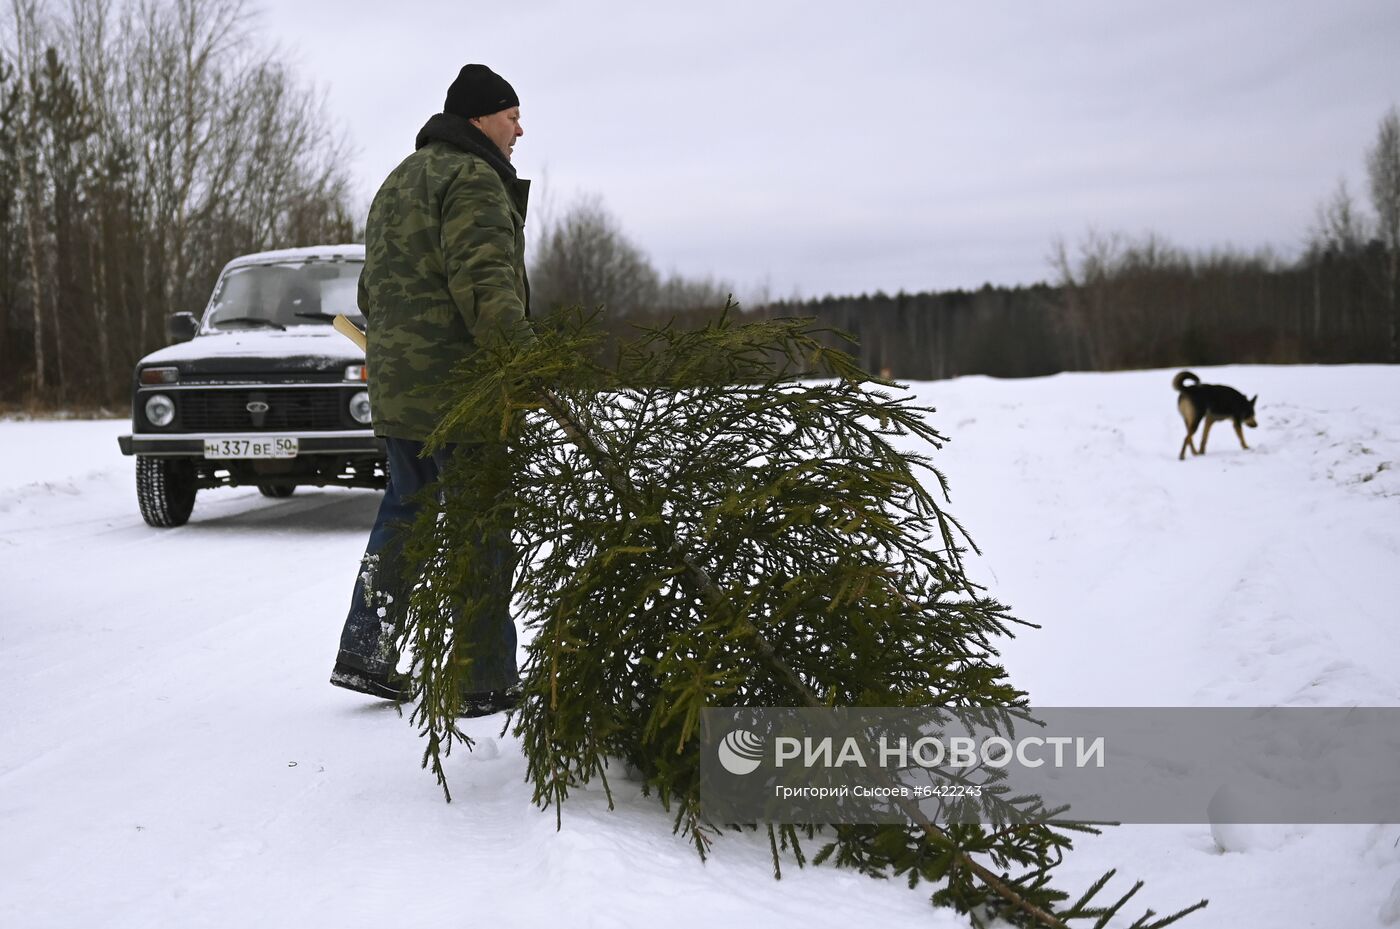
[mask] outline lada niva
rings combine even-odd
[[[331,327],[335,315],[344,314],[363,328],[364,321],[357,307],[357,285],[364,258],[363,245],[339,245],[266,252],[238,257],[223,268],[204,314],[176,313],[167,323],[167,335],[176,343],[142,358],[133,376],[132,435],[119,437],[122,454],[135,455],[137,496],[143,519],[156,528],[186,524],[199,490],[225,486],[256,486],[265,497],[287,498],[300,486],[385,487],[385,443],[373,435],[364,352]]]

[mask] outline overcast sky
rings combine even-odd
[[[1023,284],[1052,276],[1046,256],[1054,236],[1076,243],[1090,226],[1136,234],[1151,229],[1184,246],[1271,247],[1294,256],[1321,200],[1345,177],[1356,195],[1365,196],[1364,154],[1386,109],[1400,102],[1400,3],[1395,0],[1212,0],[978,3],[728,2],[411,2],[290,0],[263,4],[265,33],[285,46],[302,75],[325,89],[328,107],[358,149],[352,168],[362,205],[402,157],[463,63],[486,62],[517,88],[525,131],[513,158],[521,175],[535,180],[527,235],[582,194],[597,194],[659,268],[728,279],[746,296],[764,285],[773,297]]]

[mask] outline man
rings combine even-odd
[[[445,383],[454,365],[477,347],[530,338],[523,232],[529,182],[518,178],[510,161],[515,141],[522,136],[518,96],[509,83],[482,64],[465,65],[449,88],[443,112],[430,118],[417,136],[415,151],[390,173],[373,200],[366,227],[366,263],[359,281],[359,305],[367,321],[369,385],[375,433],[384,437],[388,448],[388,482],[355,587],[330,683],[385,699],[403,699],[408,681],[397,670],[396,632],[389,613],[402,573],[396,531],[415,516],[414,494],[436,481],[449,455],[491,455],[491,447],[463,444],[426,458],[419,456],[442,411],[431,387]],[[468,626],[471,681],[464,696],[463,714],[477,716],[511,705],[518,676],[515,658],[516,632],[508,610],[512,557],[508,539],[484,541],[482,549],[498,577],[487,597],[490,606]]]

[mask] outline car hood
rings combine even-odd
[[[286,331],[257,330],[202,334],[189,341],[170,346],[145,356],[139,364],[143,367],[154,365],[175,365],[184,373],[214,373],[299,370],[306,371],[327,371],[349,364],[362,364],[365,356],[356,345],[328,325],[294,327]]]

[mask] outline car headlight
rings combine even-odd
[[[144,385],[175,383],[179,381],[179,369],[175,367],[151,367],[141,370],[139,381]]]
[[[175,415],[175,404],[169,396],[162,394],[155,394],[147,399],[144,407],[146,418],[155,427],[166,427],[173,422]]]
[[[357,423],[368,425],[371,421],[370,397],[367,391],[359,391],[350,398],[349,405],[349,413]]]
[[[366,382],[368,379],[367,372],[368,370],[366,365],[352,365],[346,367],[344,373],[344,380],[355,382]]]

